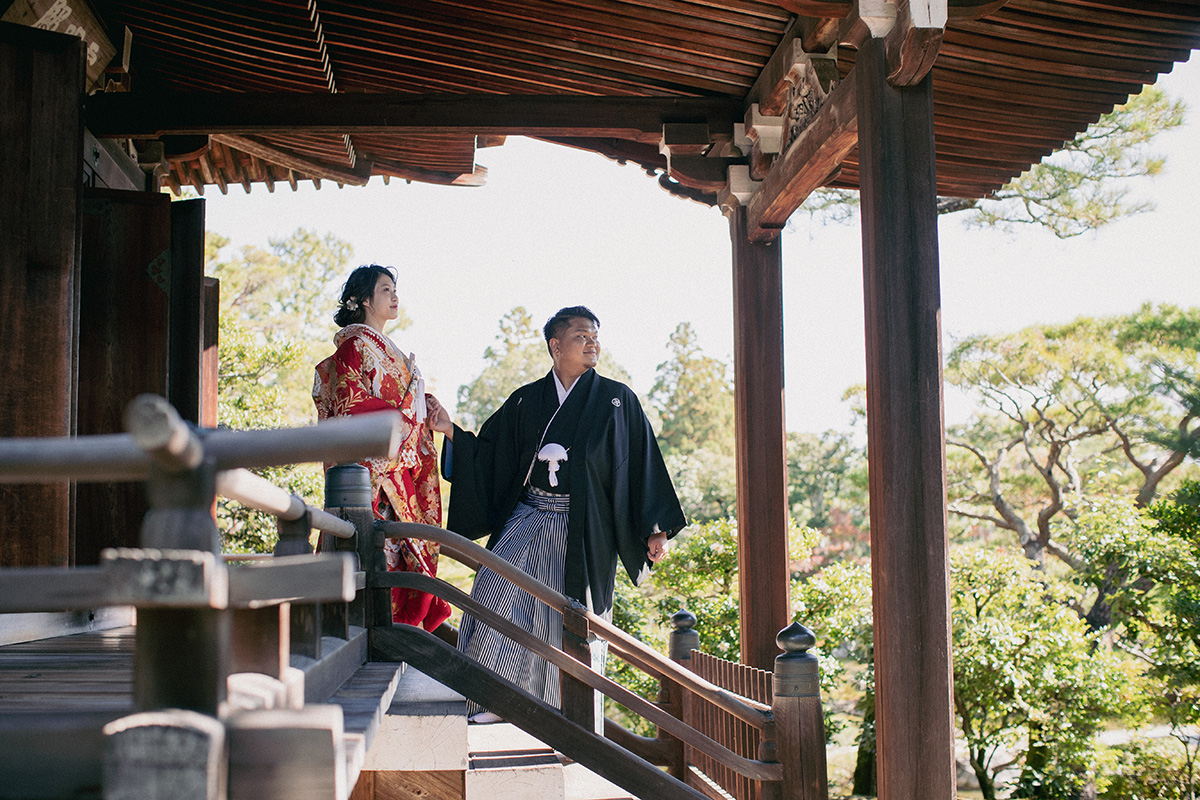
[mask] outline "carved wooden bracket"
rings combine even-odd
[[[856,73],[839,80],[836,44],[858,48],[870,39],[883,40],[887,57],[889,83],[895,86],[911,86],[924,79],[934,65],[954,1],[980,14],[996,7],[997,0],[854,0],[838,24],[829,53],[806,53],[816,34],[829,28],[799,20],[790,28],[748,95],[744,132],[752,146],[747,170],[730,171],[720,198],[722,204],[746,204],[748,234],[752,240],[761,241],[775,237],[793,211],[815,190],[828,182],[857,143]]]
[[[795,210],[816,189],[825,185],[857,142],[856,75],[853,71],[833,88],[807,126],[802,129],[775,162],[747,202],[747,231],[752,241],[765,241],[775,237]],[[728,200],[741,199],[730,189],[724,194]]]
[[[848,16],[844,18],[839,28],[839,43],[858,48],[869,38],[885,39],[889,70],[888,82],[896,86],[912,85],[920,81],[932,68],[940,46],[949,14],[949,0],[857,0]]]

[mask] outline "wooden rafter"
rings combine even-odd
[[[439,171],[408,165],[392,160],[373,157],[365,153],[361,153],[359,158],[370,159],[374,171],[387,177],[394,177],[410,181],[414,180],[430,184],[465,186],[482,186],[486,182],[487,168],[475,164],[473,172],[461,173]]]
[[[273,145],[253,137],[227,134],[217,134],[212,137],[215,141],[263,160],[314,177],[351,185],[361,186],[366,184],[372,173],[370,162],[360,158],[354,167],[350,168],[322,162]]]

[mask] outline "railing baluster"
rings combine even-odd
[[[586,729],[602,734],[603,713],[597,714],[596,706],[597,694],[591,687],[565,672],[560,671],[560,688],[561,710],[565,716]],[[587,618],[579,611],[584,607],[563,609],[562,649],[566,654],[591,667],[592,659]],[[602,726],[597,730],[598,723]]]
[[[671,659],[685,668],[691,669],[693,653],[699,645],[698,632],[694,630],[696,619],[693,613],[681,608],[671,618],[673,629],[670,635],[668,654]],[[671,712],[685,724],[694,727],[692,694],[684,690],[679,683],[664,675],[660,677],[660,702],[669,703]],[[660,730],[659,738],[672,744],[669,772],[675,777],[687,781],[688,748],[683,742]]]
[[[370,474],[367,468],[357,463],[337,464],[326,471],[325,506],[326,511],[353,524],[357,534],[350,538],[337,538],[322,534],[320,547],[323,551],[352,552],[358,556],[358,571],[368,572],[386,571],[385,557],[374,533],[375,518],[372,508],[372,496]],[[390,625],[392,621],[391,602],[391,590],[385,588],[361,590],[349,610],[348,623],[365,628],[380,625]]]
[[[801,800],[827,800],[828,795],[823,714],[819,690],[819,672],[817,658],[808,652],[815,644],[815,635],[797,622],[777,634],[777,644],[785,652],[776,658],[773,685],[773,710],[776,726],[778,760],[783,765],[783,797]]]

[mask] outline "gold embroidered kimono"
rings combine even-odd
[[[319,419],[384,410],[399,410],[402,418],[402,442],[398,451],[388,458],[369,459],[361,463],[370,470],[375,518],[440,526],[442,515],[437,455],[432,435],[424,425],[424,385],[411,357],[405,357],[387,336],[364,324],[350,324],[334,336],[335,354],[316,365],[313,395]],[[447,602],[422,591],[393,588],[392,602],[393,620],[433,630],[451,614]],[[420,539],[388,539],[385,546],[386,568],[437,576],[438,544]]]

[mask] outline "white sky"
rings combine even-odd
[[[235,185],[225,197],[211,188],[205,196],[208,229],[232,239],[233,246],[259,245],[303,227],[333,234],[355,246],[354,262],[393,265],[399,270],[402,302],[413,323],[406,331],[389,331],[400,347],[414,352],[433,390],[451,406],[459,386],[480,374],[483,350],[495,340],[500,318],[517,304],[525,306],[539,325],[562,305],[586,304],[601,318],[603,347],[632,375],[632,388],[643,396],[651,387],[657,365],[667,358],[667,338],[680,321],[691,322],[705,352],[732,362],[732,285],[728,223],[718,210],[667,195],[639,167],[619,165],[598,155],[512,137],[504,146],[477,151],[476,160],[490,170],[485,187],[443,187],[374,178],[367,187],[301,184],[297,192],[280,183],[273,194],[257,184],[249,195]],[[1200,59],[1193,59],[1160,80],[1161,87],[1190,106],[1184,128],[1161,136],[1156,149],[1168,156],[1166,172],[1138,188],[1138,196],[1154,200],[1157,210],[1066,241],[1034,228],[1014,234],[965,229],[956,214],[940,219],[944,348],[963,335],[1010,331],[1032,324],[1127,312],[1147,301],[1200,306],[1197,241],[1200,224]],[[839,398],[847,387],[865,380],[859,224],[820,226],[798,213],[783,234],[786,427],[797,432],[848,428],[850,413]],[[962,418],[969,405],[947,394],[947,421]]]

